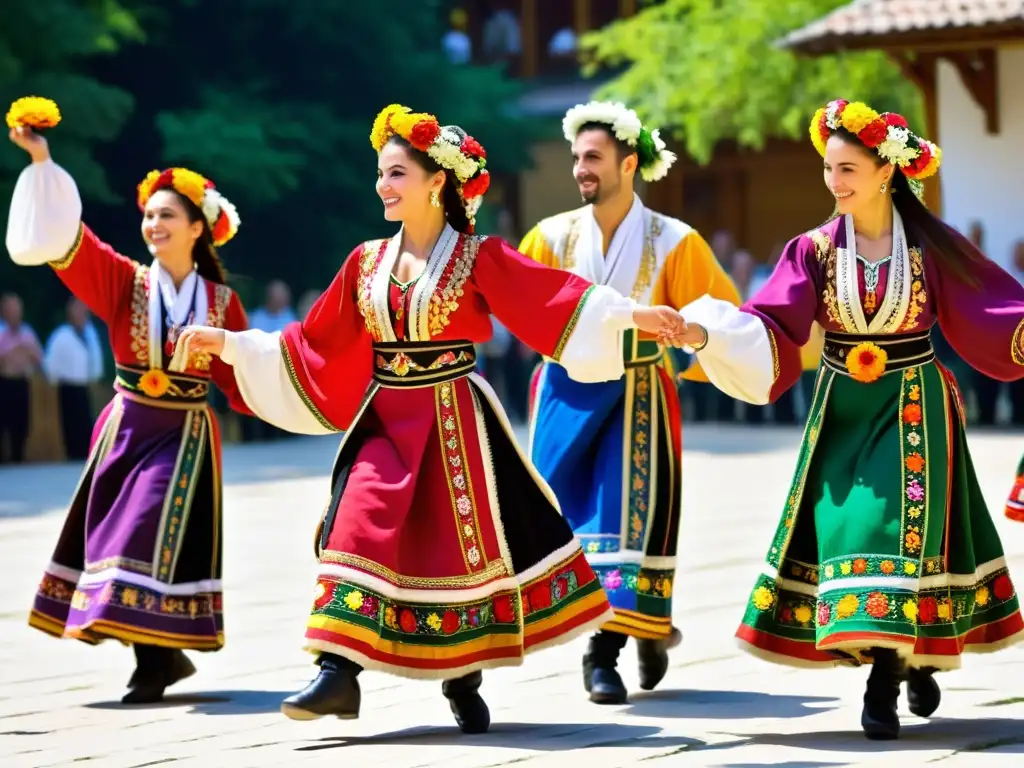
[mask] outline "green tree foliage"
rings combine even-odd
[[[624,72],[601,89],[600,97],[625,100],[645,118],[680,140],[688,154],[701,162],[708,162],[717,141],[732,139],[745,146],[760,149],[768,137],[802,138],[814,110],[835,97],[866,101],[879,111],[899,111],[913,121],[920,120],[921,107],[917,91],[903,79],[897,67],[879,51],[814,58],[799,57],[776,45],[785,35],[845,4],[850,0],[666,0],[642,9],[636,16],[587,35],[582,42],[593,62],[592,69],[602,65],[625,66]]]
[[[0,2],[0,108],[5,114],[10,103],[24,95],[42,95],[56,100],[62,110],[63,122],[50,133],[60,148],[62,164],[75,175],[84,196],[99,202],[114,203],[125,198],[117,194],[103,165],[94,158],[95,147],[116,137],[131,111],[134,99],[125,89],[90,76],[84,65],[92,56],[114,53],[124,41],[141,39],[141,32],[132,15],[114,0],[33,0],[29,2]],[[7,124],[2,125],[5,139],[0,147],[0,226],[6,231],[7,206],[17,177],[28,161],[24,152],[6,141]],[[19,269],[5,257],[0,259],[0,290],[15,290],[27,297],[29,305],[47,294],[49,281],[39,281],[39,270]],[[41,313],[36,306],[34,316],[44,315],[44,323],[61,314],[59,306]]]
[[[442,123],[459,124],[482,141],[489,151],[489,169],[499,172],[519,170],[528,160],[526,151],[533,127],[507,114],[519,87],[494,68],[450,65],[439,45],[444,31],[441,1],[427,0],[404,4],[399,15],[373,3],[325,3],[320,0],[246,0],[244,14],[231,3],[178,3],[187,6],[157,23],[162,66],[172,70],[192,88],[159,108],[154,124],[162,140],[163,162],[188,165],[213,178],[224,193],[239,205],[243,223],[237,240],[223,250],[230,269],[255,283],[283,276],[297,289],[326,286],[348,252],[363,239],[391,234],[375,192],[376,158],[368,139],[376,112],[393,101],[436,114]]]

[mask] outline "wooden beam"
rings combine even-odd
[[[920,53],[912,58],[900,51],[887,51],[888,55],[897,63],[905,77],[916,86],[921,93],[924,103],[925,118],[924,137],[941,147],[939,140],[937,67],[939,55],[934,53]],[[924,203],[937,216],[941,215],[941,190],[937,175],[924,181]]]
[[[998,86],[998,58],[996,50],[989,48],[969,52],[950,53],[943,56],[955,65],[967,90],[985,114],[987,132],[991,135],[998,135],[1000,131],[1000,124]]]
[[[520,76],[524,78],[531,78],[537,76],[539,63],[538,46],[538,29],[537,0],[521,0],[520,10],[522,59]]]
[[[573,11],[574,27],[577,37],[581,36],[590,30],[591,25],[590,4],[590,0],[574,0]]]
[[[619,14],[620,18],[628,18],[637,14],[637,0],[619,0]]]
[[[1010,27],[984,29],[952,28],[937,33],[925,32],[895,32],[891,34],[852,36],[829,36],[802,41],[786,47],[795,53],[813,57],[848,52],[875,50],[906,53],[923,52],[937,53],[951,51],[970,51],[988,47],[1024,45],[1024,25],[1015,25]]]

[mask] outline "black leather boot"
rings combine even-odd
[[[873,663],[867,682],[862,713],[862,727],[867,738],[874,740],[892,740],[898,737],[900,725],[897,709],[897,705],[902,677],[902,664],[896,652],[890,649],[872,648]]]
[[[627,700],[627,690],[616,668],[618,655],[628,639],[624,634],[601,630],[590,638],[587,652],[583,658],[583,668],[584,686],[590,695],[590,701],[601,704],[624,704]]]
[[[667,672],[669,664],[668,651],[682,643],[682,633],[676,627],[672,627],[670,637],[663,639],[637,639],[637,649],[639,664],[639,675],[640,687],[645,691],[653,690],[661,681]]]
[[[358,718],[361,701],[361,692],[357,677],[363,667],[342,657],[324,652],[318,659],[320,670],[317,676],[301,691],[285,699],[281,705],[281,712],[291,719],[303,721],[317,719],[324,716],[335,716],[341,719],[353,719]]]
[[[935,668],[909,668],[907,675],[907,690],[909,709],[914,715],[924,718],[931,716],[937,709],[941,701],[941,690],[937,682],[934,678]]]
[[[133,650],[136,658],[137,666],[128,684],[129,689],[122,699],[123,704],[147,704],[161,701],[166,688],[194,674],[197,670],[181,650],[143,644],[133,644]]]
[[[485,701],[479,693],[479,689],[482,683],[482,672],[478,671],[462,677],[443,681],[442,686],[443,695],[449,700],[450,708],[461,731],[467,734],[479,734],[484,733],[488,730],[490,722],[489,710]]]

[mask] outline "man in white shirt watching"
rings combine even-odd
[[[58,389],[60,421],[67,459],[82,460],[87,459],[94,415],[88,386],[103,376],[103,354],[97,329],[89,322],[89,311],[80,300],[71,297],[66,308],[67,322],[54,330],[47,343],[43,365],[48,381]]]

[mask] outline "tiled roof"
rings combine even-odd
[[[785,47],[799,49],[812,49],[852,47],[860,40],[906,36],[921,37],[933,33],[947,38],[970,31],[1020,29],[1024,34],[1024,0],[855,0],[823,17],[789,34],[779,43]]]

